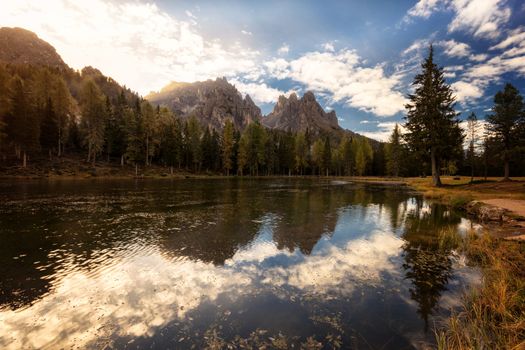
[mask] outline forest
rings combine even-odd
[[[202,124],[194,117],[180,118],[165,107],[154,105],[90,66],[78,71],[23,64],[0,64],[0,166],[30,167],[34,160],[43,161],[80,154],[93,167],[102,162],[135,167],[136,171],[152,165],[165,167],[171,172],[182,170],[197,173],[264,176],[268,175],[419,176],[433,175],[434,185],[440,186],[439,175],[502,176],[521,176],[525,174],[525,162],[523,158],[525,134],[525,110],[522,97],[515,87],[508,84],[494,96],[493,107],[483,121],[472,112],[468,114],[466,128],[460,128],[460,116],[452,89],[444,79],[443,68],[434,63],[432,46],[420,72],[413,80],[414,93],[408,96],[406,121],[403,127],[396,125],[388,142],[379,142],[350,132],[330,133],[315,132],[295,133],[266,128],[258,122],[251,123],[243,130],[236,130],[232,122],[227,121],[221,131]]]

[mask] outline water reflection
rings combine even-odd
[[[469,222],[439,205],[427,203],[400,189],[313,181],[226,181],[92,182],[22,183],[13,187],[0,187],[0,240],[1,295],[0,323],[0,344],[1,348],[119,347],[176,348],[250,344],[270,346],[300,344],[308,342],[341,343],[346,347],[420,348],[432,340],[432,333],[426,331],[431,317],[444,311],[448,303],[476,275],[451,248],[438,245],[437,235],[443,228],[459,230]]]

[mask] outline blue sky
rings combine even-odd
[[[243,93],[249,93],[265,114],[270,112],[279,95],[313,90],[323,108],[336,110],[341,126],[378,139],[385,139],[396,122],[403,122],[404,106],[411,81],[431,43],[435,45],[437,62],[447,68],[447,80],[455,89],[462,118],[474,110],[481,119],[488,113],[494,93],[509,81],[525,93],[525,2],[516,0],[331,1],[139,1],[129,0],[84,2],[61,0],[38,2],[22,0],[4,2],[0,20],[3,26],[19,26],[32,30],[56,47],[66,62],[76,69],[90,64],[142,94],[159,89],[171,81],[193,81],[225,76]]]

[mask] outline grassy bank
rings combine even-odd
[[[480,287],[469,291],[464,295],[460,310],[452,315],[443,325],[436,330],[438,349],[525,349],[525,242],[501,240],[486,233],[482,235],[471,235],[462,241],[461,245],[471,263],[481,267],[482,271],[482,282]]]
[[[474,183],[470,183],[471,177],[442,177],[443,187],[432,187],[431,178],[426,178],[407,178],[406,180],[409,185],[421,193],[427,198],[445,201],[451,205],[460,207],[472,200],[480,200],[494,198],[525,199],[525,178],[517,178],[510,182],[500,182],[501,178],[497,178],[491,177],[486,180],[483,178],[474,178]]]

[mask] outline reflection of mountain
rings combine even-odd
[[[451,250],[439,246],[438,235],[441,230],[448,229],[456,229],[461,220],[459,216],[454,215],[445,206],[434,203],[424,207],[423,200],[416,200],[415,208],[407,214],[405,224],[403,238],[407,241],[403,248],[405,252],[404,256],[405,262],[403,266],[406,271],[406,277],[412,281],[412,287],[410,291],[412,299],[418,303],[418,311],[425,322],[425,330],[428,326],[428,318],[438,303],[440,297],[452,275]]]

